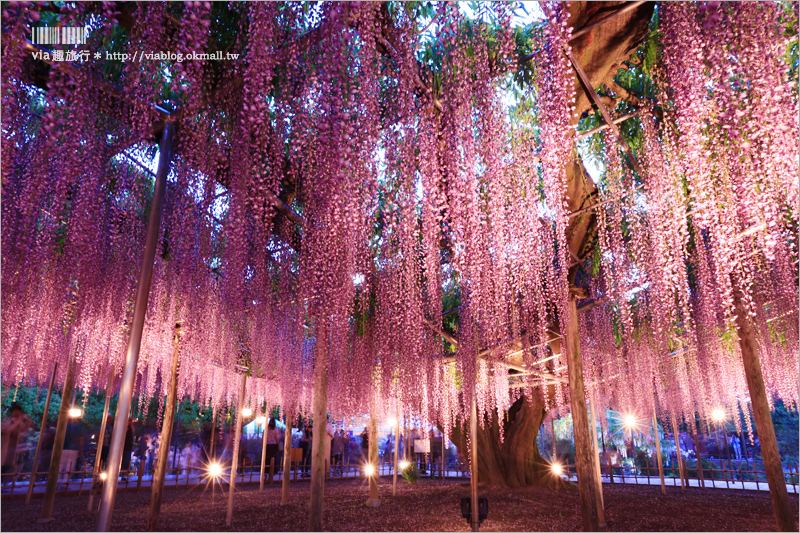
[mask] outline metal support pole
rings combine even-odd
[[[755,333],[743,300],[741,289],[734,283],[735,318],[747,384],[751,400],[751,405],[759,438],[772,505],[778,531],[796,531],[796,515],[792,510],[790,503],[772,419],[771,412],[758,354]]]
[[[593,461],[595,472],[595,489],[598,520],[600,528],[606,526],[604,514],[604,499],[602,486],[601,471],[597,433],[596,413],[592,394],[589,394],[591,417],[591,428],[592,440],[594,452],[593,457]]]
[[[666,494],[661,448],[658,427],[655,410],[654,408],[653,415],[653,425],[655,444],[658,464],[658,468],[661,486],[661,490],[662,494]]]
[[[48,387],[47,395],[43,413],[42,421],[33,462],[31,474],[31,479],[27,493],[25,503],[29,505],[35,484],[42,443],[45,434],[48,412],[57,369],[57,364],[55,362]]]
[[[88,507],[88,511],[93,511],[93,503],[95,491],[95,484],[99,474],[102,451],[104,442],[111,396],[113,395],[113,389],[116,371],[116,366],[111,366],[109,374],[105,397],[104,407],[99,435],[97,441],[97,447],[92,477],[92,481],[89,492]]]
[[[686,483],[684,476],[684,471],[681,450],[680,446],[679,429],[675,413],[673,411],[672,416],[672,422],[674,437],[676,448],[676,452],[679,470],[679,474],[681,481],[681,489],[684,490]]]
[[[179,431],[182,411],[180,402],[177,402],[176,408],[177,410],[177,418],[175,428],[174,436],[172,440],[174,441],[173,452],[173,457],[172,468],[175,469],[176,468],[178,448],[179,446]]]
[[[209,462],[214,462],[215,446],[215,435],[217,420],[218,408],[212,407],[213,412],[212,421],[211,437],[210,438],[208,457]]]
[[[393,470],[393,496],[396,496],[397,481],[398,465],[398,452],[399,440],[400,422],[400,418],[398,415],[396,418],[394,441],[394,447]]]
[[[69,402],[74,386],[74,353],[71,353],[69,357],[65,381],[62,391],[61,400],[54,444],[51,456],[51,460],[40,519],[40,521],[47,521],[52,520],[52,514],[57,487],[64,442],[69,418]],[[69,340],[67,343],[69,347]]]
[[[447,438],[446,433],[442,429],[442,446],[440,475],[440,479],[445,479],[445,446]]]
[[[312,455],[310,490],[309,519],[309,532],[322,531],[323,523],[324,488],[325,476],[325,447],[327,413],[328,363],[329,354],[328,347],[328,325],[324,324],[319,328],[316,340],[314,375],[314,399],[313,422],[315,426],[312,437]]]
[[[595,472],[591,459],[592,451],[585,394],[576,303],[577,296],[574,290],[570,288],[568,307],[564,336],[566,341],[566,353],[569,381],[570,398],[574,432],[576,471],[578,478],[582,523],[584,531],[596,531],[599,527],[597,508],[595,481]]]
[[[247,375],[243,373],[241,380],[241,388],[239,396],[238,407],[236,415],[236,421],[234,446],[230,472],[228,502],[226,520],[226,525],[230,528],[232,520],[233,503],[235,487],[238,470],[238,463],[242,429],[244,402],[246,387],[246,379]]]
[[[373,470],[372,474],[368,476],[369,488],[369,497],[365,504],[369,507],[379,507],[381,503],[379,496],[377,479],[380,475],[380,469],[378,453],[378,445],[377,420],[373,409],[370,415],[369,428],[369,437],[368,464],[372,466]]]
[[[471,503],[471,525],[473,533],[479,531],[480,521],[479,522],[478,495],[478,454],[477,447],[478,443],[477,430],[477,404],[475,391],[473,390],[471,402],[470,431],[470,471]]]
[[[147,531],[156,531],[161,504],[164,482],[169,461],[168,452],[168,447],[172,437],[173,421],[175,414],[177,399],[177,383],[179,368],[179,333],[180,329],[178,325],[174,338],[174,349],[171,364],[171,368],[161,434],[164,452],[157,462],[155,472],[152,483],[151,498],[147,523]]]
[[[172,151],[175,123],[172,118],[167,118],[160,146],[159,162],[157,171],[145,246],[137,288],[131,330],[121,382],[115,423],[109,448],[107,479],[103,487],[97,526],[98,531],[105,532],[110,530],[119,473],[133,390],[137,373],[138,360],[149,295],[156,249],[158,245],[162,212]]]
[[[285,505],[289,503],[290,478],[292,449],[292,418],[287,411],[285,418],[286,429],[284,437],[284,449],[282,486],[281,505]]]
[[[267,437],[268,429],[268,420],[265,412],[265,417],[262,426],[262,453],[260,469],[260,483],[259,492],[263,492],[264,486],[264,480],[266,464]]]

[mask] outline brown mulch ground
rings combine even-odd
[[[667,495],[661,495],[659,487],[604,485],[606,516],[609,531],[776,531],[769,495],[764,492],[690,489],[682,493],[678,488],[667,488]],[[420,480],[415,486],[398,479],[398,496],[391,497],[391,480],[383,478],[380,488],[382,504],[379,508],[365,508],[369,488],[362,482],[355,480],[327,481],[324,519],[325,527],[332,531],[464,531],[468,529],[466,521],[460,517],[460,498],[469,495],[469,482]],[[268,486],[262,495],[256,486],[239,487],[236,492],[232,527],[225,527],[227,494],[217,489],[213,505],[211,490],[202,486],[189,490],[165,489],[159,529],[170,531],[307,531],[309,483],[293,484],[290,505],[280,506],[280,485]],[[489,498],[489,517],[481,527],[481,531],[577,531],[581,529],[577,490],[554,491],[536,488],[509,489],[481,487],[480,494]],[[55,502],[54,522],[38,523],[42,500],[37,498],[27,507],[22,500],[3,500],[0,521],[1,531],[95,531],[97,515],[87,511],[87,496],[59,496]],[[112,529],[130,531],[143,530],[146,524],[150,495],[148,491],[117,494]],[[794,515],[798,514],[798,497],[790,494]]]

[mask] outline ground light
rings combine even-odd
[[[68,413],[70,418],[78,418],[82,416],[82,410],[78,408],[70,408]]]
[[[398,465],[401,470],[405,470],[410,464],[408,461],[404,460],[403,460]]]
[[[551,469],[554,475],[560,476],[563,472],[563,467],[558,463],[554,463],[551,465]]]
[[[210,463],[208,467],[208,473],[210,477],[215,478],[216,478],[222,475],[222,468],[220,464],[215,462],[216,463]]]
[[[375,473],[375,469],[373,465],[371,464],[366,464],[364,467],[364,471],[365,475],[370,476],[371,476]]]
[[[105,472],[101,472],[99,476],[100,480],[105,481],[107,478],[107,473]]]

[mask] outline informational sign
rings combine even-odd
[[[430,453],[431,448],[431,444],[430,439],[418,439],[414,441],[414,453]]]

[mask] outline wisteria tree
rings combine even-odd
[[[334,413],[409,414],[440,427],[460,446],[470,446],[463,432],[474,398],[481,416],[479,478],[512,486],[552,483],[534,443],[542,419],[551,409],[566,409],[568,393],[561,339],[574,295],[581,298],[580,335],[589,396],[597,405],[705,419],[716,404],[746,410],[747,383],[735,337],[746,327],[754,328],[769,394],[797,407],[797,183],[796,6],[779,4],[574,2],[541,4],[542,14],[519,22],[521,8],[513,4],[422,2],[329,3],[156,3],[9,4],[3,6],[3,201],[2,343],[4,381],[44,380],[57,360],[62,383],[72,368],[79,388],[104,387],[110,369],[120,369],[150,196],[150,170],[142,167],[169,119],[179,124],[137,382],[139,398],[163,397],[176,322],[183,324],[179,393],[221,409],[239,395],[237,367],[248,368],[247,402],[308,414],[325,378],[324,409]],[[30,24],[88,25],[88,49],[102,52],[86,60],[60,61],[28,41]],[[620,126],[602,125],[610,111]],[[212,54],[203,60],[186,59],[194,52]]]

